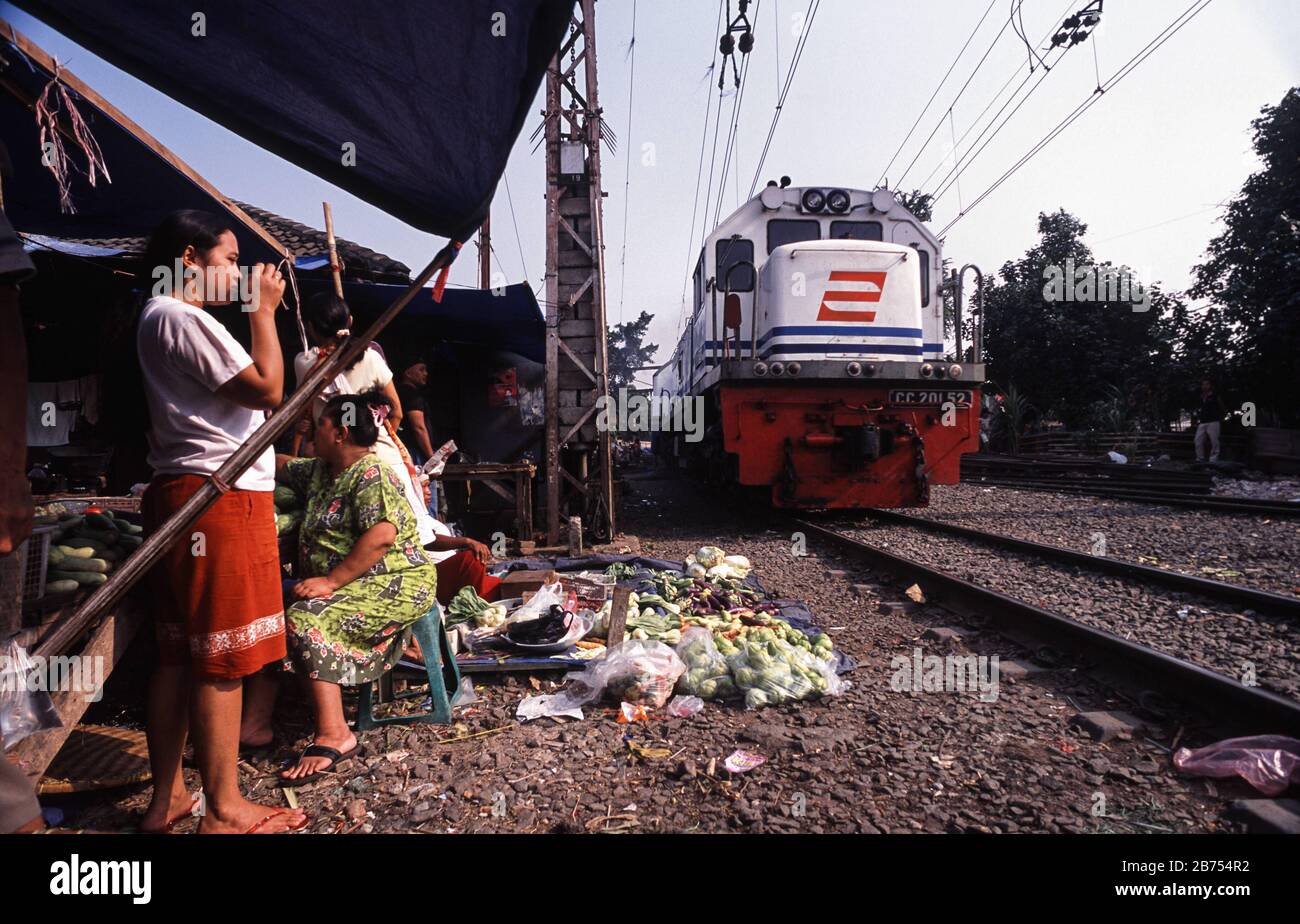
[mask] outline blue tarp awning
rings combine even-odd
[[[91,51],[231,130],[423,231],[463,241],[481,223],[510,152],[568,22],[574,0],[389,0],[376,4],[339,0],[224,0],[205,13],[173,0],[134,0],[123,4],[98,0],[15,0],[16,4]]]

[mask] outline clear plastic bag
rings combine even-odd
[[[677,695],[669,702],[666,709],[669,715],[678,718],[685,718],[696,714],[702,710],[704,706],[703,700],[696,696],[687,696]]]
[[[29,735],[46,729],[60,727],[62,723],[47,692],[40,690],[32,690],[29,682],[34,666],[23,647],[13,638],[4,647],[0,662],[0,743],[7,750]]]
[[[789,644],[764,630],[757,630],[738,640],[726,659],[737,687],[744,692],[747,708],[784,704],[821,696],[839,695],[848,689],[848,683],[839,677],[830,663],[815,656],[803,648]]]
[[[537,618],[549,611],[551,606],[564,603],[566,598],[561,584],[557,582],[542,586],[527,602],[515,610],[508,618],[507,623],[513,623]]]
[[[675,650],[687,668],[677,682],[677,692],[686,696],[697,696],[703,700],[723,699],[736,696],[739,692],[726,660],[716,647],[712,633],[705,628],[693,627],[683,633]]]
[[[1174,767],[1185,773],[1216,778],[1241,777],[1254,788],[1270,798],[1282,794],[1293,782],[1300,782],[1300,740],[1280,735],[1262,735],[1227,739],[1193,751],[1187,748],[1178,748],[1173,757]]]
[[[685,670],[685,664],[669,646],[661,642],[646,640],[629,640],[607,649],[604,656],[590,663],[584,671],[565,675],[572,682],[561,694],[567,703],[578,706],[606,697],[629,703],[661,707],[667,702],[678,679]]]

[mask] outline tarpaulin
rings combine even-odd
[[[246,138],[422,230],[463,241],[480,223],[567,23],[574,0],[388,0],[376,4],[337,0],[224,0],[203,10],[171,0],[134,0],[125,4],[98,0],[15,0],[17,5],[105,59]]]

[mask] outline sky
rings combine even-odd
[[[723,155],[736,99],[728,72],[716,158],[711,157],[718,100],[717,74],[708,72],[716,55],[720,4],[714,0],[598,0],[596,18],[600,105],[619,145],[604,150],[607,313],[611,325],[649,311],[654,317],[648,336],[666,362],[680,332],[683,285],[721,196],[721,218],[746,199],[800,32],[807,39],[757,184],[788,174],[795,184],[872,189],[883,174],[891,185],[934,191],[952,168],[954,141],[964,169],[936,205],[932,229],[941,230],[1065,117],[1190,6],[1192,0],[1105,0],[1101,23],[1088,41],[1030,75],[1027,45],[1006,25],[1012,0],[822,0],[809,24],[810,0],[756,0],[749,12],[754,34],[732,161],[723,185]],[[1220,226],[1221,207],[1259,165],[1250,146],[1250,121],[1300,80],[1300,5],[1292,0],[1214,0],[1030,161],[964,215],[946,235],[945,258],[994,270],[1035,244],[1037,215],[1064,207],[1084,221],[1095,257],[1132,266],[1141,280],[1179,291]],[[331,202],[337,233],[420,269],[442,243],[244,140],[113,67],[3,1],[0,14],[171,149],[227,195],[320,228],[322,200]],[[493,268],[511,282],[527,280],[541,296],[545,266],[544,151],[527,142],[543,109],[540,95],[514,149],[493,206]],[[1042,39],[1066,12],[1085,6],[1088,0],[1023,0],[1024,32],[1043,56]],[[1025,77],[1024,103],[997,133],[973,144],[986,123]],[[476,248],[468,244],[451,273],[451,284],[477,284]],[[703,200],[712,162],[713,178],[707,217]]]

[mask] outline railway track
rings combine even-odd
[[[1075,656],[1117,687],[1138,687],[1138,695],[1153,688],[1162,695],[1216,721],[1226,736],[1259,733],[1300,734],[1300,701],[1239,681],[1222,673],[1104,629],[976,583],[914,559],[876,546],[809,519],[794,519],[797,528],[873,570],[922,587],[928,600],[958,613],[987,621],[998,633]],[[1246,598],[1280,609],[1292,620],[1296,613],[1286,596],[1216,582],[1192,579],[1197,591]],[[1085,563],[1096,568],[1124,569],[1126,576],[1155,580],[1189,590],[1193,585],[1180,579],[1190,577],[1156,569],[1160,576],[1150,575],[1137,563],[1108,560]],[[1038,543],[1028,543],[1018,551],[1029,552]],[[997,537],[1010,543],[1023,542],[1009,537]]]
[[[1248,498],[1235,498],[1212,495],[1201,495],[1110,486],[1080,481],[1037,481],[976,475],[968,478],[963,474],[963,483],[978,485],[1009,487],[1019,489],[1111,498],[1139,503],[1184,507],[1217,512],[1294,517],[1300,517],[1300,504]]]

